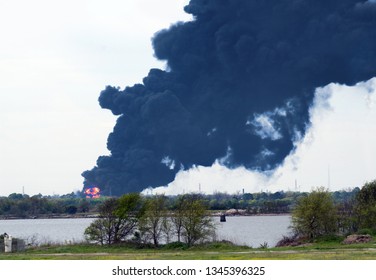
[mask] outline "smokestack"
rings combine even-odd
[[[348,0],[281,0],[277,1],[239,0],[191,0],[184,10],[193,16],[193,21],[176,24],[155,34],[152,40],[156,58],[167,62],[168,71],[153,68],[141,83],[122,89],[108,85],[99,95],[99,104],[118,117],[116,125],[108,138],[107,146],[110,152],[110,156],[100,156],[94,168],[83,173],[84,185],[97,185],[102,188],[103,194],[119,195],[129,192],[139,192],[146,188],[166,185],[174,180],[177,173],[199,165],[210,166],[217,160],[229,168],[243,166],[248,169],[261,171],[274,169],[294,150],[296,141],[304,135],[309,125],[309,112],[315,89],[333,82],[351,85],[376,75],[376,5],[374,1]]]

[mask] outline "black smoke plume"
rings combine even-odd
[[[351,85],[376,75],[376,5],[375,1],[345,0],[191,0],[184,10],[194,16],[192,21],[176,24],[155,34],[152,40],[156,58],[167,62],[167,70],[152,69],[141,83],[124,89],[108,86],[101,92],[99,99],[100,105],[119,117],[113,131],[109,136],[107,145],[112,155],[98,157],[96,168],[83,172],[85,185],[94,184],[102,187],[102,193],[115,195],[142,190],[148,187],[162,186],[172,182],[179,171],[189,169],[194,166],[210,166],[217,160],[231,169],[240,166],[255,170],[271,170],[280,164],[294,149],[294,142],[304,135],[309,125],[309,109],[312,103],[315,88],[334,82]]]

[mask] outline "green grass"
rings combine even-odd
[[[157,248],[137,248],[134,246],[125,245],[109,246],[102,246],[86,244],[44,246],[36,248],[31,248],[21,253],[0,253],[0,260],[105,260],[212,260],[364,260],[368,259],[372,260],[376,260],[376,243],[345,245],[341,244],[340,240],[318,240],[317,242],[297,247],[254,249],[243,246],[237,246],[227,243],[219,242],[196,246],[190,248],[181,244],[171,244]]]

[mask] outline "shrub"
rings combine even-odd
[[[293,211],[292,216],[292,227],[295,233],[299,236],[311,239],[311,240],[320,236],[333,234],[338,231],[337,224],[337,213],[331,196],[329,192],[323,188],[319,188],[312,191],[309,195],[298,200],[296,207]]]

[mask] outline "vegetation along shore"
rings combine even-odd
[[[336,192],[330,192],[324,188],[317,188],[308,193],[288,192],[228,195],[219,193],[211,195],[191,194],[169,197],[162,195],[145,196],[135,193],[127,194],[118,198],[106,197],[90,200],[72,194],[57,198],[35,197],[13,194],[0,200],[0,210],[7,203],[20,206],[22,201],[45,201],[46,205],[53,205],[52,201],[62,209],[76,213],[64,213],[74,216],[78,214],[94,215],[95,219],[85,231],[86,242],[78,244],[30,246],[24,252],[0,253],[0,259],[376,259],[376,243],[374,238],[376,234],[376,180],[365,184],[362,188]],[[210,217],[215,213],[226,213],[231,214],[257,215],[264,214],[290,214],[292,218],[291,236],[283,236],[275,248],[269,248],[268,244],[261,244],[256,248],[235,245],[230,242],[215,239],[215,225]],[[38,215],[39,207],[29,208],[23,207],[29,211],[34,208],[34,213],[28,211],[23,213]],[[7,207],[8,211],[17,208]]]

